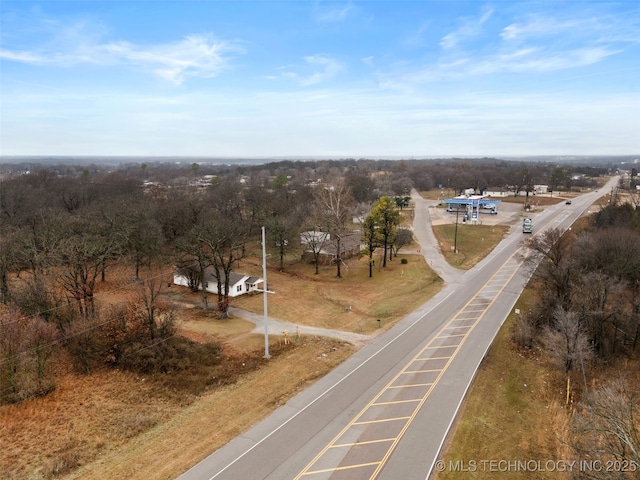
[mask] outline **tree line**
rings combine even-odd
[[[582,391],[577,413],[572,419],[570,443],[581,459],[597,459],[601,461],[619,462],[631,466],[623,470],[580,472],[580,478],[636,478],[632,465],[640,466],[640,431],[637,382],[638,376],[637,367],[621,373],[593,388],[589,372],[624,358],[636,360],[640,345],[640,209],[630,201],[622,203],[614,201],[592,214],[587,227],[578,233],[551,229],[533,238],[530,242],[532,265],[536,265],[533,277],[539,297],[536,306],[519,317],[513,331],[514,340],[524,349],[540,349],[567,377],[566,403],[573,403],[575,384]]]
[[[397,250],[411,241],[410,231],[399,227],[399,211],[406,206],[410,189],[452,188],[452,193],[471,186],[508,184],[507,178],[544,179],[544,174],[565,167],[532,165],[488,159],[474,164],[467,161],[381,162],[348,160],[332,162],[284,162],[251,167],[210,166],[194,164],[181,169],[166,165],[127,165],[115,170],[104,170],[97,166],[33,168],[27,173],[6,176],[0,180],[0,355],[0,401],[11,401],[52,388],[48,366],[55,348],[65,347],[80,370],[89,371],[104,362],[118,366],[166,370],[172,362],[173,313],[161,300],[162,279],[175,268],[189,276],[193,289],[201,291],[203,308],[209,308],[205,272],[213,270],[218,283],[216,309],[225,317],[229,304],[229,276],[259,238],[261,225],[268,231],[267,247],[283,269],[285,257],[300,248],[300,241],[311,232],[326,232],[326,236],[314,235],[305,242],[315,257],[316,274],[319,267],[318,257],[330,239],[335,251],[332,263],[339,278],[343,264],[341,242],[353,233],[352,216],[365,217],[359,237],[370,260],[371,277],[374,251],[382,248],[383,268]],[[95,291],[117,265],[131,269],[130,281],[139,291],[138,298],[121,308],[105,309],[95,302]],[[207,175],[208,183],[194,187],[192,180]],[[132,359],[147,358],[141,365]]]

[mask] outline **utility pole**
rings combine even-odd
[[[266,256],[266,241],[265,226],[261,227],[262,237],[262,249],[263,283],[263,292],[264,332],[264,338],[265,350],[264,359],[270,359],[269,348],[268,328],[268,324],[267,287],[267,279]]]
[[[456,204],[456,220],[454,238],[454,253],[457,253],[457,240],[458,222],[459,208],[459,204]]]

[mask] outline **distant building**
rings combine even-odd
[[[340,255],[342,259],[352,258],[359,255],[361,248],[360,233],[348,235],[341,238],[340,247]],[[319,251],[318,262],[321,264],[331,264],[337,257],[337,242],[334,240],[327,240]],[[313,262],[316,260],[312,249],[306,249],[302,255],[302,259],[309,262]],[[319,234],[323,232],[315,232]]]

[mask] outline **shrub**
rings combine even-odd
[[[11,403],[20,401],[30,397],[47,394],[55,388],[53,377],[50,367],[50,361],[54,352],[57,336],[56,328],[37,317],[25,318],[16,311],[5,311],[0,314],[0,403]]]

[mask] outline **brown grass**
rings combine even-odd
[[[445,258],[449,264],[458,268],[465,269],[469,269],[489,254],[508,232],[510,226],[502,225],[475,225],[459,223],[457,227],[457,242],[456,239],[456,225],[448,224],[438,225],[433,227],[433,231],[439,244]],[[457,247],[457,254],[454,250],[454,242]]]
[[[434,475],[435,480],[445,480],[462,478],[489,479],[500,477],[518,480],[531,478],[557,480],[574,478],[571,474],[556,471],[535,473],[520,471],[497,472],[482,468],[481,460],[540,461],[544,465],[547,460],[578,460],[570,445],[570,426],[573,413],[566,403],[566,378],[564,373],[551,366],[543,352],[536,349],[528,351],[517,348],[511,339],[511,333],[517,314],[512,313],[499,332],[480,368],[466,397],[440,457],[444,461],[445,471]],[[588,369],[586,373],[587,380],[591,386],[599,384],[624,372],[638,371],[639,359],[622,359]],[[514,310],[526,311],[538,301],[535,283],[530,283],[519,299]],[[576,374],[577,378],[573,378],[572,389],[574,402],[580,402],[584,391],[584,385],[580,374]],[[469,466],[471,460],[476,462],[477,470],[473,473],[462,473],[453,468],[456,464]]]
[[[97,478],[172,478],[245,430],[311,382],[329,371],[355,351],[355,346],[330,339],[303,337],[285,349],[280,338],[270,338],[273,358],[267,362],[261,359],[264,337],[249,333],[254,325],[242,319],[219,320],[213,310],[204,313],[199,306],[199,295],[177,287],[166,288],[164,298],[175,305],[180,333],[198,342],[221,341],[237,356],[250,355],[252,368],[228,385],[213,387],[197,398],[178,389],[168,389],[162,378],[145,377],[115,370],[104,370],[82,377],[64,368],[68,361],[61,356],[55,391],[47,396],[0,408],[0,471],[2,479]],[[319,275],[315,275],[313,265],[299,263],[289,258],[284,272],[277,271],[275,257],[269,258],[268,287],[278,293],[269,296],[269,315],[291,322],[362,333],[372,332],[378,328],[378,318],[386,328],[426,301],[441,289],[442,281],[419,255],[400,255],[383,268],[378,254],[373,277],[368,277],[367,259],[348,259],[343,269],[343,278],[337,278],[335,266],[321,266]],[[123,302],[136,296],[136,284],[130,281],[132,268],[117,266],[108,271],[106,282],[98,284],[97,299],[105,309],[109,303]],[[261,294],[234,299],[232,305],[261,313],[263,302]],[[261,276],[262,270],[258,256],[243,259],[237,270]],[[161,277],[166,286],[171,282],[171,272],[168,268]]]
[[[175,304],[180,333],[198,342],[223,341],[235,356],[248,355],[258,370],[250,369],[232,384],[212,388],[198,399],[188,392],[172,388],[160,377],[145,377],[114,370],[103,370],[86,376],[76,375],[64,367],[68,361],[61,356],[56,390],[47,396],[0,408],[0,477],[4,479],[43,478],[172,478],[246,429],[312,381],[326,373],[354,352],[354,346],[329,339],[304,337],[297,339],[280,356],[281,338],[270,337],[272,360],[262,361],[263,336],[249,333],[254,325],[242,319],[219,320],[214,310],[202,312],[199,296],[177,287],[166,288],[165,299]],[[422,257],[414,256],[403,266],[396,257],[386,269],[375,270],[374,279],[368,279],[365,261],[348,260],[343,279],[335,278],[335,267],[323,267],[316,277],[312,265],[292,265],[285,274],[269,269],[269,288],[280,289],[279,293],[270,297],[270,311],[273,316],[302,323],[371,331],[377,327],[376,317],[391,324],[439,290],[441,281],[426,265]],[[98,299],[103,308],[136,297],[136,284],[127,280],[132,274],[126,266],[108,270],[107,282],[99,283]],[[262,270],[256,258],[243,260],[240,270],[259,275]],[[246,298],[261,313],[262,296]],[[162,282],[170,283],[170,272],[165,272]],[[215,425],[210,431],[203,431],[202,425]],[[347,313],[342,306],[352,304],[352,310]],[[234,378],[237,372],[226,372]]]
[[[283,353],[265,363],[261,369],[244,375],[236,384],[223,387],[206,394],[196,402],[178,411],[166,421],[158,424],[144,433],[128,441],[116,443],[95,461],[64,477],[66,479],[100,480],[125,478],[129,480],[172,479],[227,442],[253,425],[256,421],[287,401],[292,396],[329,371],[354,352],[354,348],[348,344],[316,337],[302,337]]]
[[[442,456],[446,467],[445,472],[436,475],[436,480],[459,479],[462,473],[453,471],[451,465],[460,460],[468,465],[470,461],[495,460],[517,461],[536,460],[544,462],[548,460],[571,459],[571,454],[565,442],[570,413],[564,404],[564,376],[556,370],[551,369],[540,352],[534,351],[524,354],[510,341],[510,333],[515,317],[513,313],[500,331],[481,366],[459,414],[457,423],[449,437]],[[479,468],[472,476],[476,479],[495,479],[497,473]],[[511,471],[500,475],[513,479],[533,478],[531,473]],[[525,296],[518,301],[517,307],[524,311],[532,297]],[[561,473],[553,472],[549,477],[534,474],[534,478],[564,479]]]
[[[381,319],[383,326],[390,326],[433,296],[442,287],[442,281],[428,266],[421,255],[399,255],[382,268],[380,259],[377,255],[372,279],[368,277],[368,258],[346,260],[346,266],[342,267],[343,278],[336,278],[336,266],[322,266],[318,275],[314,275],[314,266],[302,263],[289,265],[283,273],[270,269],[267,275],[268,289],[277,292],[268,297],[268,314],[275,318],[295,323],[358,333],[372,333],[378,326],[377,319]],[[263,299],[261,294],[234,299],[233,305],[256,313],[263,313]],[[408,263],[401,265],[401,258],[406,258]],[[350,310],[344,311],[350,305]]]
[[[247,428],[317,378],[325,374],[354,352],[355,348],[348,344],[323,338],[301,337],[285,348],[274,342],[273,357],[268,361],[261,360],[235,383],[212,389],[197,399],[165,388],[161,379],[141,376],[115,370],[103,370],[83,377],[67,373],[58,377],[56,390],[47,396],[0,408],[0,477],[4,479],[73,478],[127,479],[172,478]]]

